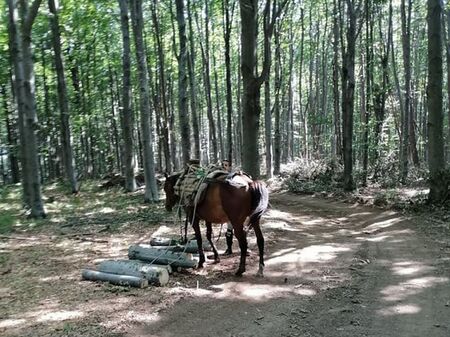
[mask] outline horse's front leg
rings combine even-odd
[[[234,274],[237,276],[242,276],[246,269],[245,270],[247,251],[248,244],[247,241],[247,233],[243,228],[243,226],[239,226],[241,227],[239,228],[234,227],[234,233],[239,243],[240,251],[241,254],[239,267],[236,273]]]
[[[207,235],[207,239],[211,246],[214,254],[214,259],[215,263],[221,262],[220,261],[220,260],[218,252],[216,248],[212,239],[212,226],[210,222],[206,222]]]
[[[199,258],[198,268],[202,268],[205,261],[205,257],[202,244],[202,240],[200,228],[199,223],[199,218],[197,217],[195,217],[192,225],[194,230],[198,248]]]

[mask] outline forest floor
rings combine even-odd
[[[0,241],[0,336],[153,336],[157,337],[202,336],[429,336],[450,336],[450,220],[445,212],[409,214],[392,210],[279,191],[271,194],[271,208],[264,216],[262,226],[266,241],[266,266],[264,278],[257,278],[257,249],[254,234],[249,234],[250,257],[247,262],[247,271],[241,279],[233,276],[239,260],[237,242],[235,255],[223,258],[220,264],[208,263],[204,269],[172,274],[168,286],[143,289],[127,288],[80,280],[81,269],[104,259],[126,258],[129,244],[148,241],[151,236],[178,235],[179,227],[171,222],[161,205],[144,205],[140,192],[125,196],[119,190],[99,191],[94,188],[77,196],[67,196],[55,187],[47,187],[45,192],[49,218],[38,222],[15,217],[19,209],[17,188],[3,191],[1,201]],[[224,250],[224,236],[217,241],[219,248]],[[216,226],[214,232],[218,236],[221,226]],[[5,222],[11,226],[7,232]]]

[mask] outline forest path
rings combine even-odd
[[[238,255],[223,259],[220,265],[208,264],[204,270],[193,272],[198,286],[174,305],[159,312],[155,319],[135,326],[124,335],[131,336],[177,337],[182,336],[342,336],[450,336],[450,237],[429,237],[422,232],[427,219],[406,217],[393,211],[388,211],[286,193],[278,193],[271,196],[272,209],[265,215],[263,225],[266,241],[266,266],[264,278],[256,278],[257,252],[253,233],[250,237],[251,255],[248,262],[247,273],[241,278],[234,277],[232,273],[238,262]]]

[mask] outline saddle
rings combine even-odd
[[[197,164],[189,164],[181,174],[174,187],[176,194],[180,196],[181,202],[184,207],[194,207],[199,204],[204,200],[208,186],[213,182],[222,182],[227,183],[237,188],[248,188],[250,182],[252,182],[251,178],[246,174],[241,171],[231,172],[224,171],[220,166],[214,165],[203,167]]]

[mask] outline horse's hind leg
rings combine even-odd
[[[187,215],[186,217],[184,227],[184,237],[182,238],[183,242],[181,243],[186,244],[188,242],[187,235],[187,230],[189,222],[189,219]]]
[[[199,258],[198,268],[202,268],[205,261],[205,257],[202,244],[202,240],[200,228],[199,223],[199,219],[197,218],[195,218],[192,225],[194,230],[198,248]]]
[[[215,263],[221,262],[220,261],[220,260],[218,252],[216,248],[212,239],[212,226],[210,222],[206,222],[207,235],[207,239],[211,246],[214,254],[214,259]]]
[[[247,251],[248,244],[247,241],[247,234],[245,230],[241,227],[242,228],[234,228],[234,233],[236,237],[238,240],[241,253],[239,267],[236,273],[235,272],[236,276],[242,276],[246,269],[245,270]]]
[[[257,239],[257,243],[259,252],[259,268],[257,273],[256,276],[263,277],[264,265],[264,239],[259,223],[259,219],[257,219],[253,224],[254,231]]]

